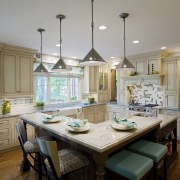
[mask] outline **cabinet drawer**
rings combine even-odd
[[[84,113],[93,113],[95,110],[95,108],[93,107],[86,107],[82,109]]]
[[[99,105],[101,106],[96,106],[96,108],[95,108],[97,112],[102,111],[104,111],[105,108],[104,105]]]
[[[0,129],[0,139],[5,139],[10,136],[10,128],[3,128],[5,129]]]
[[[4,120],[0,120],[0,127],[3,126],[9,126],[10,124],[10,119],[2,119]]]
[[[5,149],[9,147],[10,147],[10,139],[6,139],[4,140],[0,140],[0,150]]]

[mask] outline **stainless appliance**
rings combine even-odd
[[[144,105],[137,103],[133,104],[129,104],[128,107],[130,111],[136,111],[140,112],[135,115],[147,117],[152,116],[156,116],[157,118],[158,110],[159,109],[154,109],[152,108],[158,106],[158,104],[148,104]]]

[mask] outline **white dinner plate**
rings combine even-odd
[[[51,123],[58,122],[62,119],[59,119],[62,117],[54,117],[51,119],[44,118],[43,121],[47,123]]]
[[[86,126],[80,127],[73,127],[66,125],[66,128],[71,131],[76,132],[84,132],[89,130],[90,129],[90,125],[88,124],[84,125]]]
[[[122,124],[119,124],[115,122],[114,121],[111,125],[114,129],[121,130],[129,130],[137,128],[135,127],[137,126],[132,127],[126,126]]]

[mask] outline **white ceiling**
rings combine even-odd
[[[109,60],[111,56],[119,57],[123,56],[123,19],[119,18],[119,14],[124,13],[129,13],[130,15],[126,20],[126,52],[127,56],[130,55],[159,50],[163,46],[167,46],[167,51],[180,51],[180,0],[94,0],[94,47],[105,60]],[[20,46],[36,49],[40,50],[40,35],[37,31],[38,28],[43,28],[46,30],[43,34],[43,53],[49,54],[58,53],[59,55],[59,49],[55,46],[59,41],[59,20],[55,18],[57,14],[63,14],[67,17],[62,22],[62,55],[70,58],[74,56],[80,59],[84,58],[91,48],[91,0],[0,0],[0,42]],[[101,25],[108,25],[108,29],[104,31],[100,31],[97,27]],[[140,44],[133,44],[132,40],[139,40]]]

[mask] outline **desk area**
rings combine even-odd
[[[170,123],[176,121],[177,118],[174,116],[162,116],[156,119],[156,118],[149,117],[147,118],[136,116],[131,117],[130,120],[134,121],[137,125],[137,128],[129,131],[122,131],[116,130],[111,127],[111,121],[107,121],[100,123],[96,124],[90,123],[90,128],[87,132],[79,133],[71,132],[67,130],[66,125],[68,118],[62,118],[63,120],[59,122],[55,123],[43,123],[43,117],[42,113],[33,113],[31,114],[26,114],[21,116],[21,118],[24,122],[33,126],[37,129],[43,129],[48,132],[49,135],[51,135],[61,141],[63,141],[91,155],[95,163],[96,168],[95,173],[93,177],[94,179],[101,180],[105,179],[105,174],[104,165],[109,155],[116,151],[121,149],[132,142],[150,133],[151,137],[154,141],[158,141],[158,133],[161,127],[164,127],[167,122]],[[161,124],[163,121],[163,126]],[[37,133],[38,136],[38,130]]]

